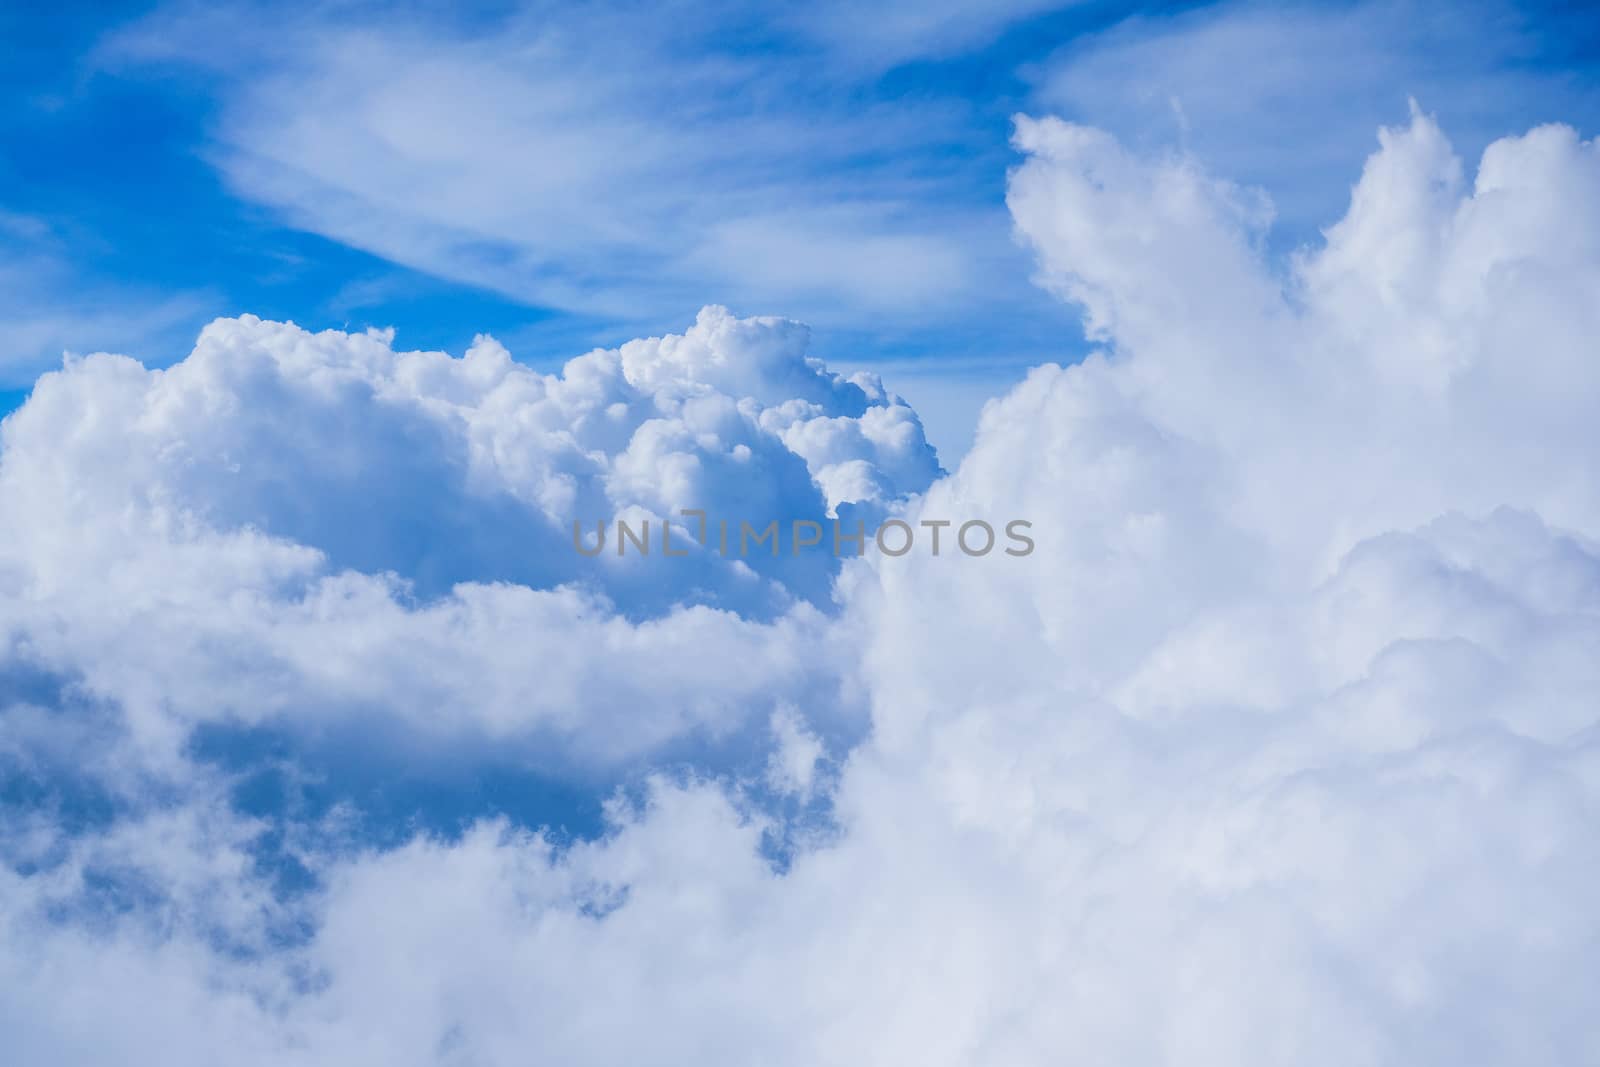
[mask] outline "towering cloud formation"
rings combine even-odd
[[[1047,285],[1083,306],[1101,350],[1076,367],[1045,367],[987,410],[973,454],[909,505],[909,518],[1013,513],[1032,519],[1039,549],[1026,559],[909,557],[852,562],[838,578],[839,615],[806,606],[805,578],[760,574],[791,597],[757,622],[703,607],[630,623],[575,591],[478,584],[414,604],[377,567],[425,584],[420,552],[449,532],[431,525],[369,557],[339,555],[348,526],[391,535],[409,495],[344,504],[362,463],[449,500],[465,542],[442,575],[548,583],[562,576],[484,570],[485,503],[554,515],[587,497],[653,509],[732,489],[739,464],[764,464],[758,492],[891,501],[932,476],[911,416],[870,383],[842,383],[792,356],[791,326],[706,316],[689,335],[584,358],[556,380],[525,376],[485,343],[463,362],[250,322],[220,326],[166,379],[115,360],[83,365],[44,385],[7,428],[1,493],[17,509],[0,570],[14,675],[33,693],[5,710],[8,759],[50,783],[73,736],[107,720],[143,739],[243,701],[241,677],[288,695],[273,715],[360,698],[382,730],[416,730],[416,694],[437,687],[487,721],[598,720],[625,746],[706,716],[707,692],[755,704],[776,738],[764,777],[657,778],[597,840],[564,846],[500,821],[390,849],[351,843],[327,823],[245,819],[193,765],[116,755],[162,785],[142,790],[93,765],[79,775],[120,782],[119,805],[89,817],[46,785],[6,833],[0,1023],[26,1061],[103,1062],[148,1048],[177,1063],[928,1063],[1576,1063],[1598,1048],[1594,817],[1600,798],[1600,518],[1594,292],[1600,289],[1600,170],[1594,146],[1555,126],[1491,145],[1470,187],[1436,126],[1417,114],[1375,153],[1325,246],[1276,266],[1260,250],[1269,205],[1181,160],[1139,160],[1101,132],[1020,119],[1009,204]],[[528,624],[527,653],[584,665],[551,697],[491,642],[536,618],[586,619],[614,640],[552,645],[554,625]],[[807,701],[817,674],[834,694],[865,686],[873,732],[846,755]],[[251,864],[263,833],[289,840],[303,883]],[[721,655],[695,675],[672,634],[699,625]],[[637,720],[594,698],[610,685],[655,695]],[[319,403],[349,417],[332,433]]]

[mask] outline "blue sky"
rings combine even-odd
[[[965,12],[957,5],[891,4],[870,20],[832,3],[777,17],[745,4],[411,6],[401,13],[367,4],[316,4],[292,14],[248,5],[16,5],[1,16],[0,81],[9,105],[0,116],[0,272],[10,292],[0,302],[12,328],[0,353],[0,385],[9,401],[62,353],[114,347],[156,366],[180,358],[205,320],[244,311],[318,327],[396,326],[405,345],[461,350],[477,332],[493,332],[521,359],[546,368],[596,345],[681,328],[704,303],[802,319],[816,330],[817,351],[838,365],[875,367],[921,408],[936,442],[954,456],[965,449],[978,404],[1036,362],[1074,358],[1084,347],[1072,312],[1033,288],[1003,205],[1011,114],[1047,112],[1097,124],[1150,151],[1187,150],[1219,173],[1269,189],[1278,212],[1274,247],[1291,251],[1337,215],[1376,125],[1402,120],[1409,95],[1437,114],[1469,157],[1496,135],[1559,115],[1577,123],[1596,114],[1597,21],[1580,6],[1428,5],[1055,4],[1026,0]]]

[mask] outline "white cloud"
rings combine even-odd
[[[0,500],[12,519],[0,539],[6,614],[39,665],[68,674],[162,729],[205,721],[317,723],[330,717],[396,717],[423,734],[539,741],[549,762],[616,763],[701,731],[717,736],[736,731],[784,698],[847,720],[845,630],[827,623],[834,558],[824,553],[728,559],[693,544],[697,523],[679,510],[703,508],[711,521],[823,520],[836,503],[885,507],[926,486],[939,469],[914,415],[870,376],[837,377],[808,355],[804,326],[707,308],[687,334],[642,340],[574,359],[556,376],[518,366],[494,340],[481,338],[464,357],[392,350],[390,335],[319,333],[249,318],[213,322],[186,360],[154,372],[121,356],[91,356],[45,377],[0,432]],[[652,557],[618,556],[615,518],[653,522]],[[592,537],[604,520],[609,550],[590,560],[573,549],[574,521]],[[687,559],[662,558],[659,529],[669,515]]]
[[[772,718],[772,728],[776,744],[767,766],[767,781],[772,788],[782,794],[795,795],[807,800],[812,794],[816,784],[818,763],[825,756],[825,746],[793,708],[783,708],[775,712]]]
[[[310,849],[322,888],[283,904],[308,932],[292,945],[258,953],[217,949],[260,934],[258,882],[238,875],[187,907],[220,861],[197,866],[189,852],[233,854],[244,831],[215,808],[176,831],[156,815],[74,838],[73,854],[33,874],[13,864],[4,892],[6,1033],[32,1059],[94,1062],[157,1046],[167,1062],[448,1063],[1048,1063],[1067,1055],[1114,1063],[1585,1063],[1597,1042],[1593,814],[1600,795],[1594,700],[1600,631],[1600,485],[1592,418],[1600,382],[1592,344],[1600,253],[1582,223],[1600,203],[1594,146],[1555,126],[1495,143],[1467,182],[1435,125],[1422,115],[1386,134],[1329,241],[1276,278],[1258,246],[1263,204],[1183,158],[1143,158],[1105,135],[1051,120],[1020,122],[1010,205],[1047,286],[1081,303],[1107,349],[1075,367],[1044,367],[986,412],[974,452],[921,500],[921,515],[1016,514],[1032,520],[1039,549],[1026,559],[912,555],[848,568],[837,636],[858,641],[874,731],[822,785],[833,817],[776,870],[763,843],[788,828],[738,780],[657,782],[642,805],[615,804],[611,835],[564,849],[499,824],[391,850]],[[732,365],[689,337],[583,361],[561,380],[592,415],[641,352],[655,398],[674,398],[683,381],[730,381],[782,344],[783,328],[721,322],[775,343]],[[346,358],[330,365],[310,338],[276,350],[300,387],[337,397],[352,368],[407,366],[379,339],[336,341]],[[151,871],[156,901],[91,921],[63,917],[106,894],[74,877],[104,850]],[[163,409],[150,405],[66,450],[105,463]],[[860,442],[824,423],[790,447],[819,463],[843,443],[895,441],[860,415]],[[797,783],[815,729],[779,717],[778,778]],[[405,403],[467,391],[482,355],[456,365],[418,356],[441,380]],[[92,374],[150,389],[147,371],[107,361]],[[123,511],[106,507],[85,524],[103,533]],[[821,374],[777,393],[838,387]],[[516,397],[503,417],[550,400]],[[85,1028],[82,1004],[109,1005]]]

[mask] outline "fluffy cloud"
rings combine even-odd
[[[867,375],[840,378],[806,355],[805,327],[707,308],[686,335],[644,340],[574,359],[556,376],[522,368],[494,341],[482,338],[464,357],[392,350],[389,336],[318,333],[246,317],[209,325],[188,359],[158,372],[117,356],[90,356],[40,380],[26,406],[4,423],[0,497],[11,520],[0,538],[0,622],[35,666],[70,677],[149,723],[325,721],[331,716],[397,718],[426,733],[540,738],[597,763],[632,757],[697,730],[719,735],[760,720],[779,698],[828,707],[848,703],[842,624],[828,625],[835,558],[824,553],[726,559],[693,543],[695,523],[677,514],[692,507],[733,522],[825,518],[843,504],[878,511],[925,487],[939,470],[914,414]],[[652,522],[654,555],[618,557],[613,517]],[[573,524],[606,522],[608,550],[590,560],[573,549]],[[661,558],[662,517],[673,516],[686,558]]]
[[[293,826],[311,887],[277,892],[246,861],[260,828],[228,810],[198,773],[123,817],[73,833],[50,823],[8,840],[4,1025],[27,1059],[98,1062],[156,1046],[169,1062],[446,1063],[514,1062],[1045,1063],[1073,1056],[1112,1063],[1588,1063],[1597,1041],[1593,822],[1600,791],[1594,695],[1600,673],[1600,540],[1593,348],[1600,178],[1594,145],[1557,126],[1494,143],[1470,183],[1432,120],[1386,131],[1327,241],[1278,271],[1260,249],[1266,203],[1180,159],[1141,159],[1104,134],[1052,120],[1019,120],[1009,205],[1047,286],[1079,304],[1104,349],[1075,367],[1045,367],[987,410],[973,453],[908,506],[910,518],[1016,514],[1032,520],[1039,549],[1027,558],[912,555],[853,563],[836,580],[843,614],[816,624],[859,655],[873,733],[847,754],[793,700],[768,709],[774,755],[752,776],[664,777],[612,807],[607,835],[567,846],[499,821],[390,849],[339,841],[336,828]],[[837,381],[764,369],[773,333],[725,363],[702,335],[756,328],[723,320],[695,336],[597,356],[543,388],[597,397],[583,412],[608,412],[617,374],[693,427],[730,425],[722,396],[748,399],[740,442],[803,465],[811,483],[904,491],[915,434],[870,390],[839,408]],[[12,450],[49,424],[25,411],[7,426],[6,487],[77,517],[10,543],[14,590],[64,590],[77,538],[103,585],[119,580],[109,534],[158,512],[126,487],[189,482],[131,476],[168,455],[134,434],[160,407],[120,419],[104,404],[50,449]],[[267,527],[215,541],[216,524],[261,521],[211,490],[170,488],[193,517],[213,587],[241,589],[239,615],[259,617],[258,569],[228,572],[247,544],[285,582],[320,560]],[[549,399],[529,388],[470,446],[460,468],[530,509],[559,481],[500,459]],[[500,587],[390,611],[453,634],[475,598],[562,595]],[[403,393],[408,414],[468,388],[483,354],[458,363],[416,356],[441,384]],[[296,380],[336,396],[349,366],[298,356]],[[450,677],[452,653],[417,644],[413,689]],[[404,367],[382,340],[353,340],[380,368]],[[306,646],[337,649],[354,628],[337,619]],[[678,392],[686,380],[712,388],[714,418]],[[648,419],[622,444],[593,430],[622,469]],[[95,373],[149,385],[143,369],[107,361]],[[86,611],[54,623],[61,642],[91,625]],[[712,491],[729,469],[695,451]],[[131,474],[79,487],[99,463]],[[34,643],[50,628],[26,614],[18,628]],[[673,470],[647,436],[645,467]],[[647,655],[613,671],[650,678]]]

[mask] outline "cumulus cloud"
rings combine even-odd
[[[840,649],[856,642],[873,732],[825,774],[829,742],[788,703],[765,709],[774,754],[753,776],[665,776],[611,807],[605,836],[567,846],[500,821],[398,847],[308,845],[309,890],[271,893],[243,861],[255,830],[191,780],[181,795],[76,834],[47,830],[5,874],[5,1029],[27,1057],[95,1063],[156,1044],[168,1062],[447,1063],[1048,1063],[1071,1057],[1114,1063],[1572,1063],[1593,1060],[1599,919],[1594,910],[1600,559],[1593,346],[1600,181],[1594,145],[1555,125],[1493,143],[1470,176],[1429,117],[1383,132],[1343,218],[1281,273],[1260,249],[1268,204],[1183,158],[1143,158],[1102,133],[1054,120],[1019,120],[1009,206],[1047,287],[1080,305],[1101,350],[1074,367],[1043,367],[986,410],[976,447],[955,473],[925,488],[896,474],[904,418],[870,391],[833,414],[838,380],[759,371],[787,328],[716,322],[761,336],[736,367],[690,336],[594,357],[542,388],[599,397],[581,411],[607,412],[618,375],[697,428],[682,381],[747,399],[741,431],[806,468],[807,484],[879,485],[842,472],[865,461],[884,490],[917,490],[907,517],[1016,513],[1035,522],[1031,557],[865,559],[838,575]],[[56,544],[150,524],[149,484],[186,499],[215,587],[246,589],[202,507],[218,497],[140,471],[184,461],[137,436],[166,409],[140,402],[138,415],[98,414],[17,465],[18,444],[46,431],[25,411],[7,425],[4,476],[68,515],[7,554],[13,604],[69,584]],[[530,509],[554,478],[525,476],[487,442],[521,439],[547,399],[530,384],[507,398],[494,434],[471,435],[461,468]],[[392,369],[362,372],[374,397],[396,391],[410,415],[470,388],[483,356],[414,358],[441,376],[424,405]],[[229,503],[236,536],[288,580],[322,558]],[[356,358],[331,369],[299,333],[285,355],[317,396],[338,396]],[[29,473],[82,455],[112,465],[137,455],[112,489]],[[383,368],[406,366],[381,339],[337,339]],[[143,368],[104,360],[91,373],[152,389]],[[444,655],[428,650],[409,685],[435,684]],[[434,603],[385,611],[462,613],[474,595]],[[101,547],[92,574],[117,577],[115,549]],[[53,624],[60,641],[89,625],[86,613]],[[787,421],[794,402],[817,407],[808,423]],[[84,1028],[81,1004],[114,1004]],[[202,408],[225,389],[182,396]],[[28,642],[49,628],[23,615]],[[346,639],[339,624],[308,646]]]
[[[690,507],[733,523],[827,519],[840,506],[883,510],[926,486],[939,470],[914,414],[867,374],[839,377],[808,356],[804,326],[707,308],[687,334],[642,340],[574,359],[556,376],[518,366],[498,343],[483,337],[462,357],[393,350],[389,334],[318,333],[250,318],[213,322],[187,358],[165,371],[98,354],[41,378],[27,404],[4,423],[0,494],[10,520],[0,540],[1,618],[36,667],[71,677],[150,723],[325,721],[332,716],[398,718],[425,733],[537,737],[588,763],[629,758],[699,730],[719,735],[759,720],[775,699],[838,708],[850,663],[837,649],[846,624],[830,625],[832,554],[723,556],[696,543]],[[653,557],[617,554],[616,517],[653,525]],[[606,550],[591,559],[574,550],[574,525],[607,524]],[[662,558],[659,531],[670,516],[686,558]]]

